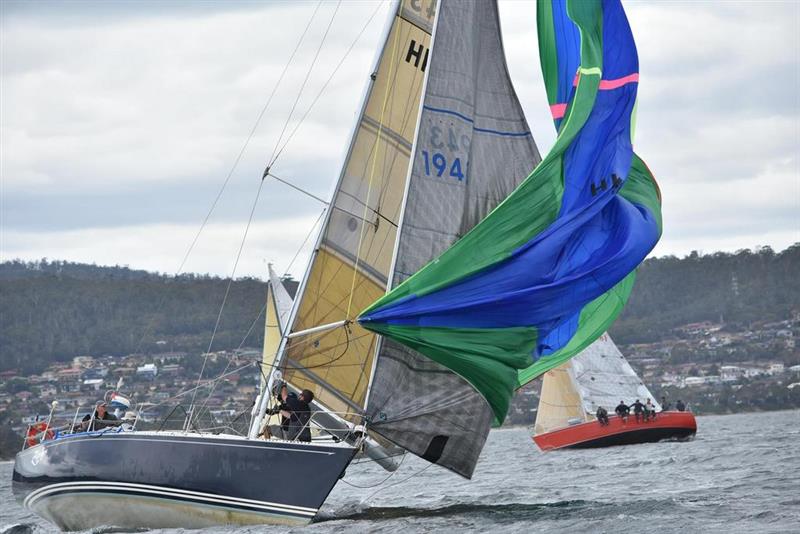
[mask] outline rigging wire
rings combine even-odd
[[[270,173],[270,168],[280,154],[297,131],[299,127],[308,115],[325,90],[332,79],[379,10],[380,5],[375,9],[334,69],[303,115],[299,123],[290,133],[284,144],[280,145],[289,123],[320,53],[342,1],[339,0],[326,29],[316,53],[302,83],[297,96],[284,125],[267,167],[262,177],[262,181],[268,175],[285,184],[323,203],[327,206],[328,202]],[[326,211],[323,210],[288,266],[285,273],[288,272],[315,228]],[[344,356],[350,343],[348,330],[346,329],[347,340],[344,352],[325,364],[313,367],[327,366]],[[242,342],[246,339],[260,316],[266,308],[266,302]],[[213,389],[209,394],[208,399],[213,392]],[[274,363],[269,367],[275,367]],[[263,374],[263,369],[259,369]]]
[[[358,460],[354,460],[348,465],[357,465],[369,463],[377,463],[377,460],[368,457]],[[386,455],[381,458],[395,458],[404,456],[408,451],[404,450],[399,453]]]
[[[385,486],[379,487],[372,493],[361,501],[362,503],[367,501],[372,498],[381,491],[382,491],[388,488],[396,486],[405,482],[422,474],[428,469],[434,465],[434,463],[429,463],[425,467],[403,479],[394,482]],[[391,474],[397,473],[396,471]]]
[[[265,301],[259,312],[252,322],[248,330],[235,350],[241,349],[245,344],[247,339],[252,332],[262,315],[265,313],[268,303]],[[305,239],[296,252],[286,271],[288,274],[288,271],[294,261],[298,256],[311,236],[325,211],[324,208],[307,234]],[[202,411],[210,399],[216,387],[216,381],[215,384],[207,395],[206,399],[200,409]],[[233,361],[232,359],[228,358],[228,363],[221,373],[221,375],[225,374]],[[259,365],[259,369],[263,376],[263,371],[262,366],[265,364],[260,360],[255,360]],[[268,379],[264,376],[265,384]],[[275,365],[270,365],[271,369]]]
[[[319,368],[322,367],[328,367],[332,364],[340,359],[346,354],[350,344],[350,329],[344,324],[344,329],[346,338],[345,342],[333,346],[345,345],[344,349],[341,354],[340,354],[327,362],[319,364],[313,365],[305,365],[300,368],[304,370]],[[313,353],[310,355],[304,356],[304,360],[315,355]],[[331,349],[326,349],[325,351],[321,351],[316,354],[321,354],[326,351]]]
[[[275,146],[267,169],[262,177],[262,186],[263,184],[263,179],[268,175],[285,184],[298,190],[327,205],[329,203],[322,199],[268,172],[270,167],[275,161],[297,131],[302,123],[310,113],[316,103],[324,92],[330,82],[363,34],[369,24],[374,18],[381,6],[378,5],[360,31],[334,69],[322,87],[317,93],[308,109],[304,113],[299,122],[293,129],[283,144],[280,144],[293,114],[305,88],[306,84],[317,61],[320,53],[339,8],[341,4],[341,0],[337,4],[315,55],[303,81],[299,92],[287,118],[277,142]],[[198,379],[198,385],[202,378],[208,355],[211,346],[220,322],[221,316],[233,277],[232,275],[228,285],[224,299],[215,326],[211,341],[209,345],[209,349],[206,353],[200,375]],[[279,82],[283,77],[300,45],[314,17],[323,0],[320,0],[301,38],[294,50],[290,59],[281,75]],[[323,210],[307,236],[287,267],[286,272],[287,273],[296,260],[316,226],[326,211]],[[258,315],[254,320],[245,336],[240,344],[239,348],[241,348],[260,317],[264,312],[267,303],[265,303]],[[322,366],[326,366],[340,359],[345,354],[343,353],[330,361]],[[350,342],[349,337],[349,332],[346,332],[347,337],[345,353]],[[191,407],[193,408],[197,389],[195,389],[195,395],[193,395]],[[259,121],[266,110],[266,105],[259,117]],[[213,388],[207,397],[205,405],[213,392]],[[270,97],[270,102],[275,91],[274,89]],[[237,256],[237,265],[241,250],[240,246],[239,256]],[[260,195],[261,186],[259,186],[259,193]],[[269,367],[275,367],[274,364]],[[190,409],[190,418],[192,413]],[[236,267],[233,268],[235,273]],[[210,216],[210,212],[206,219]],[[248,228],[250,223],[248,221]],[[251,138],[253,132],[251,132]],[[280,145],[280,151],[278,149]],[[221,192],[218,196],[221,196]],[[244,243],[243,239],[242,247]],[[262,373],[264,371],[260,369]],[[252,212],[251,219],[252,221]]]
[[[223,182],[184,256],[174,275],[176,277],[181,274],[194,248],[232,177],[253,137],[262,119],[270,105],[307,33],[321,5],[323,0],[319,0],[301,35],[287,61],[267,100],[262,108]],[[149,336],[155,324],[155,318],[160,312],[163,307],[166,296],[162,297],[153,318],[140,338],[135,352],[140,352],[142,344]]]
[[[327,206],[330,206],[331,202],[327,201],[305,189],[302,188],[283,178],[280,178],[269,170],[263,175],[271,177],[282,183]],[[349,197],[356,203],[365,206],[370,212],[396,228],[398,227],[397,223],[384,215],[377,209],[370,207],[355,196],[344,191],[339,191],[340,194],[343,194]],[[363,221],[359,215],[356,215],[338,206],[333,206],[333,209],[337,209],[353,217],[358,218]]]
[[[343,478],[340,480],[350,486],[359,489],[368,489],[377,488],[374,492],[361,500],[362,503],[366,502],[385,489],[396,486],[424,473],[429,468],[435,464],[429,462],[426,466],[403,479],[399,480],[387,485],[383,485],[396,474],[397,474],[407,455],[407,451],[402,453],[402,457],[396,470],[391,473],[378,483],[371,485],[360,485],[352,483]],[[363,463],[366,461],[361,461],[353,463]],[[368,460],[372,462],[376,460]]]
[[[328,24],[312,61],[308,69],[289,113],[274,147],[268,163],[267,170],[271,167],[274,162],[274,158],[280,144],[283,139],[283,136],[306,86],[306,85],[320,54],[341,4],[341,0],[339,0]]]
[[[370,489],[378,487],[382,485],[397,473],[399,469],[402,465],[408,453],[404,451],[401,459],[396,470],[392,472],[382,480],[376,484],[368,485],[360,485],[349,482],[344,478],[339,479],[346,484],[352,487],[360,489]],[[371,459],[368,461],[376,461]],[[364,463],[364,461],[360,461],[362,462],[357,463]],[[367,499],[363,499],[362,502],[365,500]]]
[[[259,319],[266,309],[266,301],[257,317],[255,318],[242,341],[239,345],[236,350],[241,349],[252,330]],[[207,405],[216,388],[218,381],[215,380],[213,385],[209,391],[203,403],[197,413],[201,413],[202,411]],[[226,373],[233,361],[233,358],[228,358],[228,362],[223,370],[219,375],[223,375]]]
[[[369,18],[365,23],[356,37],[352,42],[342,57],[312,101],[310,105],[288,136],[278,152],[275,156],[270,165],[272,166],[294,136],[300,127],[311,112],[329,84],[359,40],[383,5],[380,2]]]
[[[220,308],[206,353],[197,382],[198,386],[201,379],[217,332],[221,321],[222,316],[238,266],[247,237],[250,229],[261,192],[263,188],[264,180],[259,181],[259,186],[251,208],[249,216],[233,267]],[[188,420],[191,420],[192,412],[196,395],[196,390],[191,401]],[[187,421],[187,429],[189,422]]]
[[[263,117],[270,105],[281,83],[304,39],[321,5],[323,0],[320,0],[313,12],[306,26],[273,88],[265,104],[258,115],[246,139],[224,181],[222,186],[213,202],[200,227],[184,257],[178,269],[178,273],[181,272],[191,252],[198,240],[204,228],[207,223],[238,165],[245,151],[253,137]]]
[[[329,202],[310,192],[282,178],[281,178],[270,172],[266,172],[264,176],[269,176],[282,183],[314,199],[327,206]]]
[[[228,364],[219,376],[201,385],[198,383],[195,387],[180,392],[162,402],[149,407],[151,409],[158,407],[168,402],[191,392],[195,392],[204,387],[212,386],[212,390],[208,395],[207,399],[203,406],[205,406],[208,400],[213,393],[213,389],[219,381],[248,367],[255,363],[264,379],[267,380],[264,370],[264,366],[271,370],[278,367],[274,362],[270,364],[264,364],[261,359],[256,359],[244,366],[239,367],[229,372],[227,370],[233,362],[233,358],[226,356],[228,360]],[[315,230],[325,212],[324,208],[311,228],[286,269],[286,275]],[[260,311],[253,321],[250,327],[236,349],[241,349],[258,321],[265,311],[267,303],[265,302]],[[336,344],[328,348],[327,350],[333,349],[342,345],[346,345],[350,342],[349,335],[346,342]],[[344,367],[357,365],[361,364],[346,364],[342,365],[331,365],[331,367]],[[296,342],[299,344],[305,344],[313,341],[310,337],[309,339]],[[365,336],[364,335],[354,338],[358,339]],[[342,358],[340,354],[336,359]],[[322,354],[323,350],[317,354]]]
[[[322,219],[328,207],[323,208],[311,229],[291,260],[285,270],[283,277],[285,277],[288,275],[291,268],[294,263],[310,238],[313,234],[314,231]]]
[[[206,383],[194,387],[180,392],[159,403],[147,407],[140,412],[140,414],[148,413],[148,411],[166,404],[171,401],[175,400],[189,393],[208,386],[215,381],[221,380],[226,377],[239,372],[253,365],[252,362],[248,362],[247,364],[237,368],[217,378],[208,380]]]

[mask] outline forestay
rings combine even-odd
[[[402,220],[391,286],[397,286],[459,239],[508,196],[541,160],[509,77],[501,39],[497,7],[494,1],[465,2],[445,1],[440,4],[403,219]],[[493,419],[491,410],[485,399],[465,379],[430,358],[387,338],[382,340],[368,403],[369,428],[406,449],[467,477],[471,475]]]

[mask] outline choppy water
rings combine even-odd
[[[492,530],[499,532],[705,532],[800,532],[800,411],[699,417],[697,438],[693,442],[648,444],[592,450],[540,453],[530,439],[527,428],[493,431],[471,482],[408,455],[400,469],[381,486],[364,489],[339,482],[315,523],[305,528],[260,527],[204,529],[201,534],[217,534],[234,530],[238,534],[300,532],[320,533],[465,531]],[[28,525],[36,534],[54,531],[50,525],[19,508],[10,492],[11,462],[0,465],[0,534],[8,525]],[[350,465],[345,481],[357,486],[374,486],[386,479],[387,473],[371,464]],[[161,532],[172,534],[184,531],[179,529]]]

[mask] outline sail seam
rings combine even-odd
[[[473,119],[455,111],[441,108],[436,108],[426,105],[422,107],[427,111],[451,115],[459,118],[471,124],[473,124],[473,131],[478,132],[510,137],[524,137],[532,135],[530,131],[520,132],[510,132],[478,127],[474,126],[475,122]]]

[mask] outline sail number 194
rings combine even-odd
[[[423,150],[422,153],[425,169],[425,174],[430,177],[433,171],[437,177],[440,177],[449,171],[449,176],[455,178],[460,181],[464,181],[464,175],[462,169],[461,160],[457,157],[452,160],[452,162],[448,162],[446,157],[442,153],[437,152],[430,155],[428,151]]]

